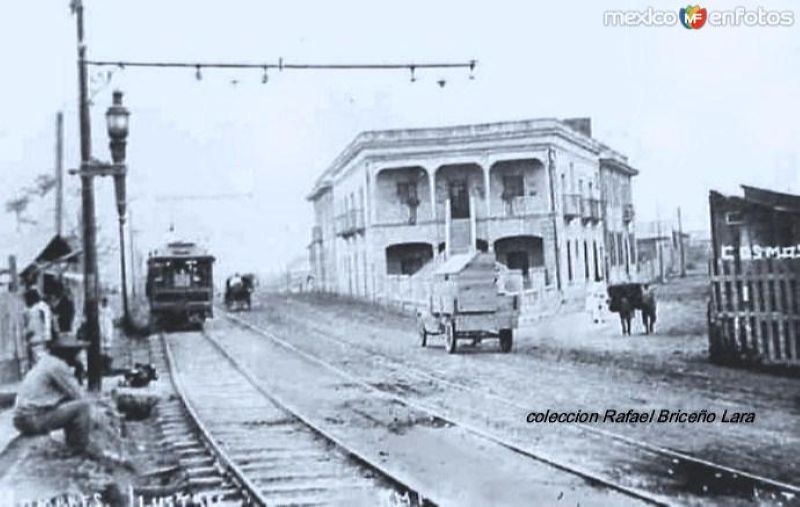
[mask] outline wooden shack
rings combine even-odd
[[[711,359],[716,362],[792,367],[800,367],[800,200],[800,196],[751,187],[743,186],[744,196],[728,196],[712,191],[709,197],[713,254],[710,261],[711,297],[708,308],[709,340],[709,351]]]

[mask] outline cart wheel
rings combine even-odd
[[[503,353],[507,353],[511,351],[513,342],[513,335],[511,329],[502,329],[499,333],[500,348]]]
[[[427,341],[427,336],[428,334],[425,328],[424,322],[422,318],[418,318],[418,324],[419,342],[421,347],[426,347]]]
[[[455,324],[451,320],[446,326],[446,335],[445,340],[446,350],[448,354],[453,354],[456,350],[456,335]]]

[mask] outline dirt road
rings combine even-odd
[[[607,409],[647,411],[664,409],[755,412],[757,420],[751,424],[669,424],[597,425],[601,428],[658,446],[669,448],[791,483],[795,481],[800,440],[797,426],[799,381],[791,379],[713,366],[704,361],[705,338],[701,335],[704,307],[697,305],[697,292],[690,289],[661,300],[658,332],[652,336],[620,337],[614,320],[596,326],[583,314],[564,315],[540,322],[519,332],[513,354],[499,354],[496,344],[489,342],[447,357],[436,338],[428,349],[418,347],[413,317],[361,303],[324,297],[262,297],[253,313],[239,315],[329,357],[355,373],[445,409],[482,426],[499,430],[541,450],[607,473],[622,475],[648,466],[626,459],[624,452],[588,453],[586,433],[562,425],[536,426],[524,423],[527,411],[576,410],[603,412]],[[446,386],[468,386],[470,393]],[[325,336],[336,337],[341,343],[326,342]]]

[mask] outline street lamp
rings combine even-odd
[[[123,246],[121,254],[124,316],[124,323],[128,324],[127,297],[125,281],[124,238],[122,234],[124,228],[126,201],[125,180],[127,169],[124,163],[129,112],[122,104],[122,92],[116,91],[113,95],[113,102],[106,115],[113,163],[107,163],[94,159],[91,155],[89,109],[87,98],[87,90],[85,66],[85,46],[79,43],[79,93],[81,140],[81,161],[80,168],[68,171],[72,175],[80,175],[82,183],[82,215],[84,251],[84,267],[85,313],[87,332],[90,342],[88,352],[88,381],[90,390],[99,391],[101,387],[102,371],[102,363],[97,304],[99,292],[96,245],[96,234],[93,177],[113,176],[115,184],[115,192],[120,225],[120,241]],[[82,41],[82,10],[78,1],[79,41]]]
[[[121,167],[123,169],[114,174],[114,185],[119,224],[120,257],[121,277],[121,290],[123,309],[123,325],[128,326],[130,322],[127,292],[124,232],[126,211],[126,175],[127,171],[125,165],[126,148],[130,113],[122,104],[123,93],[118,90],[113,92],[112,104],[108,109],[106,113],[107,130],[110,141],[109,143],[113,164]]]

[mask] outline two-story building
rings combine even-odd
[[[522,273],[526,288],[548,287],[562,291],[581,288],[586,282],[604,280],[609,270],[635,273],[630,179],[637,174],[624,157],[591,137],[590,119],[540,119],[524,121],[421,129],[363,132],[339,155],[316,182],[308,198],[314,205],[315,220],[309,254],[316,289],[369,298],[388,297],[389,279],[412,275],[435,257],[472,248],[493,251],[501,263]]]

